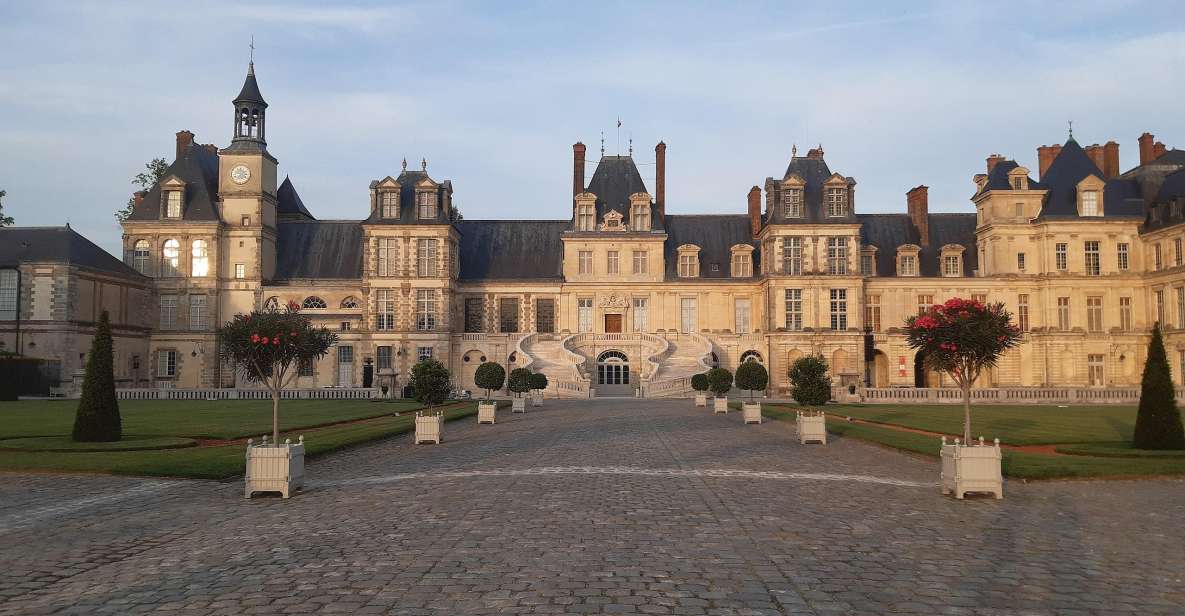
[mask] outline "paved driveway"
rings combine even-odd
[[[548,403],[526,415],[500,414],[498,425],[478,427],[473,419],[446,425],[445,444],[413,446],[405,436],[310,462],[312,486],[287,502],[274,498],[242,499],[241,484],[104,477],[0,474],[0,614],[123,614],[161,611],[173,614],[403,613],[408,614],[635,613],[658,614],[1181,614],[1185,603],[1185,482],[1177,480],[1008,484],[1006,499],[959,502],[939,495],[936,463],[843,438],[822,446],[798,446],[787,423],[743,426],[738,413],[717,417],[684,401],[598,400]]]

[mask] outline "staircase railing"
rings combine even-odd
[[[525,345],[528,340],[536,336],[536,332],[531,332],[521,337],[516,344],[516,355],[520,360],[524,359],[527,360],[521,364],[525,368],[530,369],[535,362],[535,358],[525,351]]]
[[[692,375],[680,375],[675,377],[647,382],[643,381],[642,390],[644,397],[663,396],[672,396],[690,392],[692,390],[690,381]],[[690,332],[679,336],[685,336],[695,342],[699,347],[697,362],[699,367],[698,373],[705,372],[711,368],[710,363],[713,345],[709,339],[695,332]],[[669,341],[665,340],[669,349]]]

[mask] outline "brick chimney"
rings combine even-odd
[[[1104,153],[1103,146],[1097,144],[1093,144],[1086,147],[1085,152],[1102,174],[1104,165]]]
[[[1039,168],[1038,171],[1038,180],[1042,179],[1050,166],[1060,153],[1062,149],[1062,145],[1053,145],[1051,146],[1040,146],[1037,148]]]
[[[145,191],[137,191],[133,193],[134,204],[134,208],[139,208],[141,205],[145,197]]]
[[[919,232],[921,245],[929,245],[928,210],[928,187],[924,185],[920,185],[907,192],[907,208],[908,214],[913,224]]]
[[[986,160],[987,173],[990,175],[995,166],[1000,162],[1001,162],[1007,159],[999,154],[993,154],[988,156]]]
[[[665,220],[665,162],[666,144],[661,141],[655,146],[656,166],[655,195],[655,212],[659,225],[663,225]]]
[[[752,235],[755,237],[759,235],[762,226],[761,213],[761,189],[757,186],[753,186],[748,193],[748,213],[750,221]]]
[[[582,142],[578,142],[573,145],[573,197],[585,191],[585,183],[584,179],[585,167],[585,157],[586,147]]]
[[[1140,166],[1152,162],[1154,159],[1153,151],[1155,138],[1151,133],[1145,132],[1138,138],[1140,159]]]
[[[218,149],[217,145],[213,144],[203,144],[202,147],[209,153],[214,155],[218,155]]]
[[[824,159],[824,151],[820,143],[819,147],[808,150],[807,157],[809,159]]]
[[[194,143],[194,133],[187,130],[183,130],[176,133],[176,160],[180,160]]]
[[[1154,161],[1158,159],[1165,154],[1167,149],[1165,145],[1161,142],[1158,141],[1153,144],[1152,160]]]
[[[1103,169],[1104,177],[1108,179],[1119,176],[1119,144],[1114,141],[1109,141],[1103,146],[1104,160]]]

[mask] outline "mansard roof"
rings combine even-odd
[[[861,225],[861,245],[876,247],[876,277],[896,277],[896,255],[898,247],[908,244],[918,245],[921,249],[918,258],[919,275],[923,277],[936,277],[940,275],[940,257],[942,247],[951,244],[961,245],[965,249],[962,256],[964,276],[970,277],[978,266],[975,239],[976,215],[968,213],[933,213],[928,215],[930,243],[923,245],[918,229],[914,226],[908,214],[859,214],[858,218]]]
[[[678,280],[678,246],[690,244],[699,247],[700,279],[722,279],[731,278],[731,247],[738,244],[758,246],[752,235],[751,223],[747,215],[741,214],[715,215],[675,215],[667,214],[666,229],[668,238],[664,246],[666,272],[665,277],[669,280]],[[754,274],[760,272],[759,251],[753,251],[752,256],[752,270]],[[718,265],[717,271],[712,270],[713,263]],[[741,278],[747,280],[753,277]]]
[[[631,156],[613,155],[615,156],[602,156],[586,190],[597,197],[595,209],[597,225],[601,222],[608,211],[616,211],[622,214],[623,225],[628,226],[630,222],[630,196],[637,193],[649,193],[634,161]],[[661,222],[652,214],[651,219],[652,229],[661,229]]]
[[[446,224],[450,222],[446,196],[452,193],[452,185],[450,179],[438,183],[430,177],[426,171],[404,169],[395,180],[400,184],[399,213],[399,219],[382,218],[380,208],[375,208],[365,222],[369,224]],[[415,203],[415,197],[417,190],[417,186],[426,180],[432,183],[437,195],[437,216],[433,219],[427,220],[418,218]],[[370,184],[371,189],[377,188],[382,181],[375,181]]]
[[[364,245],[361,221],[308,221],[282,221],[277,224],[276,280],[295,279],[361,279]]]
[[[561,237],[571,224],[569,220],[464,220],[454,223],[460,234],[460,280],[501,279],[562,279],[563,243]]]
[[[848,224],[856,222],[854,207],[850,207],[845,217],[828,217],[825,209],[824,198],[824,188],[826,183],[834,178],[841,181],[849,188],[855,185],[855,179],[832,172],[829,168],[820,149],[813,149],[804,157],[793,155],[780,182],[768,177],[766,183],[767,195],[772,193],[774,197],[766,212],[765,219],[766,224],[803,224],[836,223]],[[782,183],[794,177],[804,182],[803,191],[804,218],[788,218],[784,216]],[[849,205],[855,205],[849,192]]]
[[[140,279],[146,278],[138,272],[66,225],[62,227],[12,227],[0,228],[0,267],[16,267],[22,263],[37,262],[50,262],[63,263],[102,272]]]
[[[289,177],[286,177],[277,190],[277,214],[282,218],[293,218],[311,220],[315,220],[315,217],[307,210]]]
[[[177,177],[185,183],[184,200],[181,219],[189,221],[217,221],[221,220],[217,205],[218,199],[218,179],[219,159],[217,153],[203,145],[195,143],[186,148],[184,154],[169,166],[162,178]],[[134,208],[128,220],[162,220],[162,209],[160,181],[151,187],[139,206]]]
[[[988,179],[979,193],[985,192],[991,190],[1013,190],[1009,173],[1021,166],[1015,160],[1005,160],[997,163],[988,175]],[[1038,188],[1038,184],[1026,175],[1027,185],[1028,190]]]
[[[1038,187],[1046,190],[1040,218],[1078,218],[1078,184],[1085,179],[1092,176],[1104,182],[1104,175],[1075,140],[1071,137],[1063,146],[1060,152],[1043,174]],[[1103,198],[1103,218],[1143,217],[1143,204],[1141,200],[1128,198],[1133,187],[1129,180],[1121,179],[1106,180]]]

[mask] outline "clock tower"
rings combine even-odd
[[[263,282],[274,278],[276,262],[277,161],[266,149],[266,112],[268,105],[260,93],[252,60],[240,93],[233,101],[234,113],[233,138],[231,144],[219,152],[219,172],[218,189],[223,227],[218,273],[222,294],[222,317],[228,318],[237,313],[249,311],[260,304],[259,296]]]

